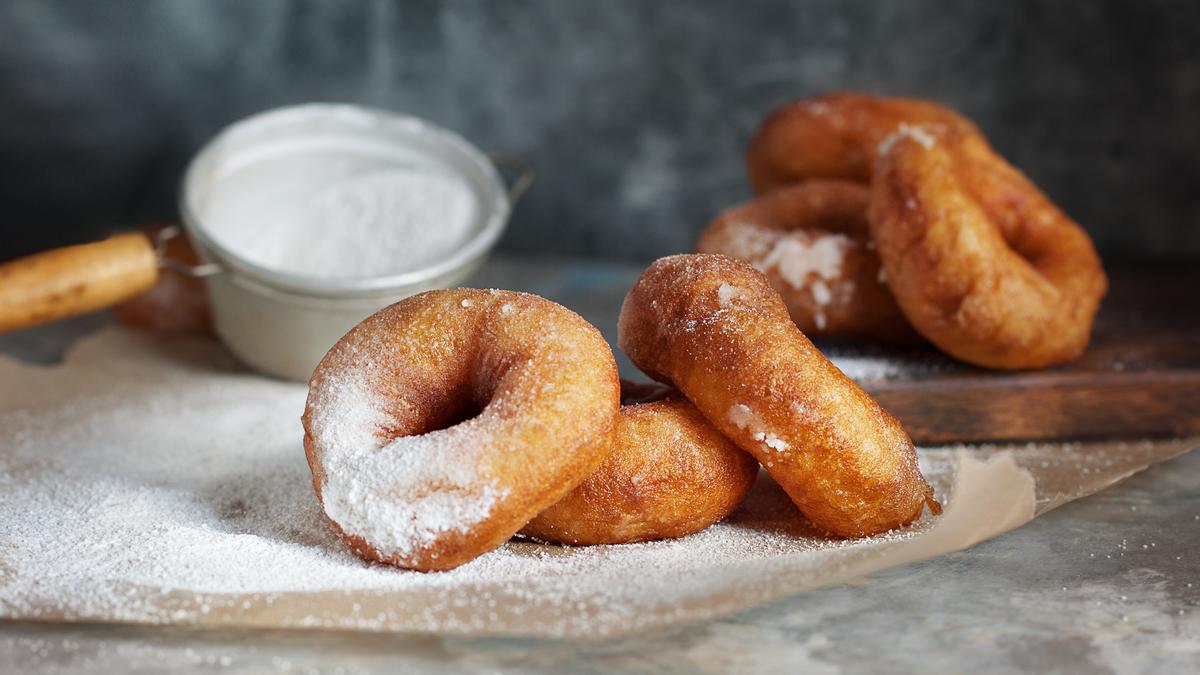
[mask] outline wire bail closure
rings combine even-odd
[[[183,234],[182,228],[178,225],[171,225],[161,229],[154,237],[154,253],[158,267],[162,269],[167,269],[190,278],[203,278],[222,273],[224,269],[217,263],[204,263],[197,265],[189,265],[166,255],[166,249],[169,242]]]
[[[502,153],[490,152],[486,155],[496,166],[514,170],[518,174],[509,186],[508,193],[510,206],[514,206],[534,183],[534,175],[528,165],[512,156]]]

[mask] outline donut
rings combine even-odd
[[[1000,157],[981,135],[952,129],[915,127],[899,132],[883,142],[871,189],[869,212],[870,231],[896,301],[914,327],[941,350],[968,363],[995,369],[1029,369],[1059,364],[1081,355],[1088,343],[1093,320],[1108,284],[1099,258],[1086,232],[1058,208],[1022,174]]]
[[[898,422],[814,347],[790,319],[786,307],[765,276],[746,263],[722,255],[686,254],[658,259],[640,276],[627,295],[620,313],[618,343],[635,364],[654,379],[677,387],[719,431],[756,458],[815,527],[842,537],[869,536],[899,527],[918,519],[927,503],[935,512],[940,509],[919,469],[913,444]]]
[[[186,276],[170,268],[160,268],[156,284],[148,290],[111,308],[118,322],[126,326],[165,335],[212,335],[213,329],[208,294],[203,280]],[[168,258],[190,266],[200,264],[200,259],[185,234],[168,239],[163,254]],[[146,229],[146,234],[152,241],[164,227]]]
[[[620,544],[680,537],[702,530],[726,517],[741,504],[757,477],[758,463],[710,425],[695,407],[676,392],[648,392],[622,381],[623,402],[612,431],[604,441],[609,447],[606,460],[572,491],[525,526],[520,534],[536,540],[576,545]],[[636,400],[654,399],[647,402],[629,403],[631,395]]]
[[[782,187],[751,201],[726,209],[702,232],[696,247],[697,252],[724,254],[747,262],[766,275],[772,287],[780,294],[798,328],[809,337],[853,338],[911,344],[921,341],[896,304],[869,239],[866,218],[869,193],[865,186],[848,181],[816,179]]]
[[[746,156],[747,171],[754,190],[761,194],[786,184],[813,178],[837,178],[866,183],[871,178],[877,145],[902,125],[919,125],[952,128],[977,133],[975,125],[951,109],[933,102],[908,98],[878,96],[848,92],[838,92],[796,101],[776,109],[767,116],[753,137]]]
[[[539,513],[556,503],[598,467],[610,449],[603,441],[614,422],[619,404],[619,388],[613,352],[598,331],[578,315],[544,298],[511,291],[456,289],[423,292],[378,311],[350,331],[331,348],[313,372],[303,419],[304,443],[316,494],[328,519],[352,550],[365,559],[422,571],[449,570],[499,546]]]

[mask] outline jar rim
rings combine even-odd
[[[216,263],[236,281],[241,278],[253,285],[300,295],[325,298],[379,296],[409,287],[422,285],[475,264],[493,247],[507,225],[512,203],[499,172],[486,154],[459,134],[417,117],[371,107],[341,103],[307,103],[263,111],[230,124],[204,145],[190,161],[182,179],[179,195],[179,208],[183,226],[203,257]],[[193,193],[203,166],[219,148],[242,142],[252,146],[254,137],[268,130],[306,123],[343,125],[356,130],[367,130],[398,142],[405,138],[420,137],[424,144],[440,148],[443,156],[456,155],[486,180],[482,202],[482,225],[462,246],[435,263],[400,273],[360,278],[325,278],[280,271],[253,262],[217,241],[206,230],[192,202]],[[479,183],[464,173],[461,177],[475,185]]]

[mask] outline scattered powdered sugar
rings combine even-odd
[[[61,367],[38,367],[0,358],[0,521],[6,525],[0,548],[0,617],[55,618],[161,623],[211,623],[424,631],[600,635],[731,611],[784,593],[835,575],[857,575],[887,547],[917,540],[925,525],[865,540],[839,541],[814,532],[773,482],[764,479],[733,518],[692,537],[644,544],[573,548],[514,541],[453,571],[426,574],[367,563],[351,554],[321,513],[304,457],[299,420],[307,388],[232,371],[218,346],[198,341],[166,342],[111,329],[83,342]],[[421,514],[393,514],[352,494],[355,489],[408,489],[393,473],[402,459],[374,441],[373,430],[389,421],[360,384],[348,380],[326,393],[340,403],[338,417],[313,420],[324,442],[338,449],[336,476],[324,487],[333,511],[379,508],[405,538],[415,533],[402,519],[416,515],[427,529],[453,527],[456,517],[478,515],[486,498],[457,514],[459,508],[431,502]],[[447,480],[465,482],[455,469],[445,469]],[[412,446],[406,451],[419,457],[424,448]]]
[[[924,149],[929,150],[936,144],[936,140],[930,132],[918,125],[912,125],[901,122],[897,130],[885,138],[879,145],[877,149],[878,154],[882,156],[888,153],[896,143],[905,138],[910,139],[920,144]]]
[[[238,372],[218,346],[201,340],[165,341],[108,328],[78,345],[62,366],[42,367],[0,358],[0,593],[0,618],[136,622],[594,637],[699,620],[955,549],[1020,524],[1019,517],[998,518],[1030,497],[1019,491],[1028,479],[1012,462],[970,460],[963,450],[922,450],[922,467],[948,507],[944,515],[906,529],[860,540],[831,539],[812,529],[774,482],[762,476],[746,502],[728,520],[690,537],[642,544],[571,548],[515,540],[453,571],[426,574],[367,563],[350,553],[320,511],[304,456],[299,420],[307,388]],[[335,419],[318,420],[324,438],[348,450],[343,461],[361,461],[355,450],[376,444],[370,430],[388,420],[355,383],[339,394],[353,403]],[[1088,474],[1089,485],[1103,485],[1102,477],[1129,475],[1129,451],[1113,451]],[[1079,477],[1069,458],[1086,452],[1046,445],[1035,457],[1052,459],[1062,476]],[[1057,483],[1047,495],[1075,494],[1067,483]],[[755,419],[748,406],[735,412],[749,426]],[[381,487],[395,477],[359,477]],[[952,474],[963,478],[950,499]],[[363,461],[367,471],[391,468]],[[764,444],[778,440],[764,432]]]
[[[905,372],[903,365],[895,360],[886,358],[868,357],[847,357],[832,355],[829,359],[849,377],[856,381],[873,381],[894,379],[901,375]]]
[[[878,345],[842,345],[831,345],[826,352],[826,356],[848,376],[857,381],[902,380],[919,379],[964,370],[962,366],[944,355],[931,349],[913,349],[894,348]]]
[[[493,480],[487,481],[478,474],[475,452],[484,419],[480,416],[445,429],[416,436],[403,436],[381,446],[378,433],[395,425],[361,373],[350,371],[338,378],[326,378],[318,391],[311,426],[326,472],[321,494],[327,515],[349,534],[357,535],[383,554],[407,556],[437,540],[441,534],[451,531],[466,531],[489,517],[496,502],[508,493]]]

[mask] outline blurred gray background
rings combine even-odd
[[[719,209],[748,196],[742,165],[743,146],[765,111],[790,99],[836,88],[931,97],[958,108],[977,121],[998,148],[1091,231],[1108,257],[1200,256],[1200,3],[1186,1],[840,2],[835,0],[692,2],[525,0],[426,2],[175,1],[115,2],[7,0],[0,8],[0,259],[101,235],[115,228],[172,219],[177,179],[190,155],[223,125],[264,108],[312,100],[354,101],[416,114],[458,130],[483,148],[519,156],[536,170],[537,184],[519,207],[501,247],[513,253],[639,259],[690,249],[696,234]]]

